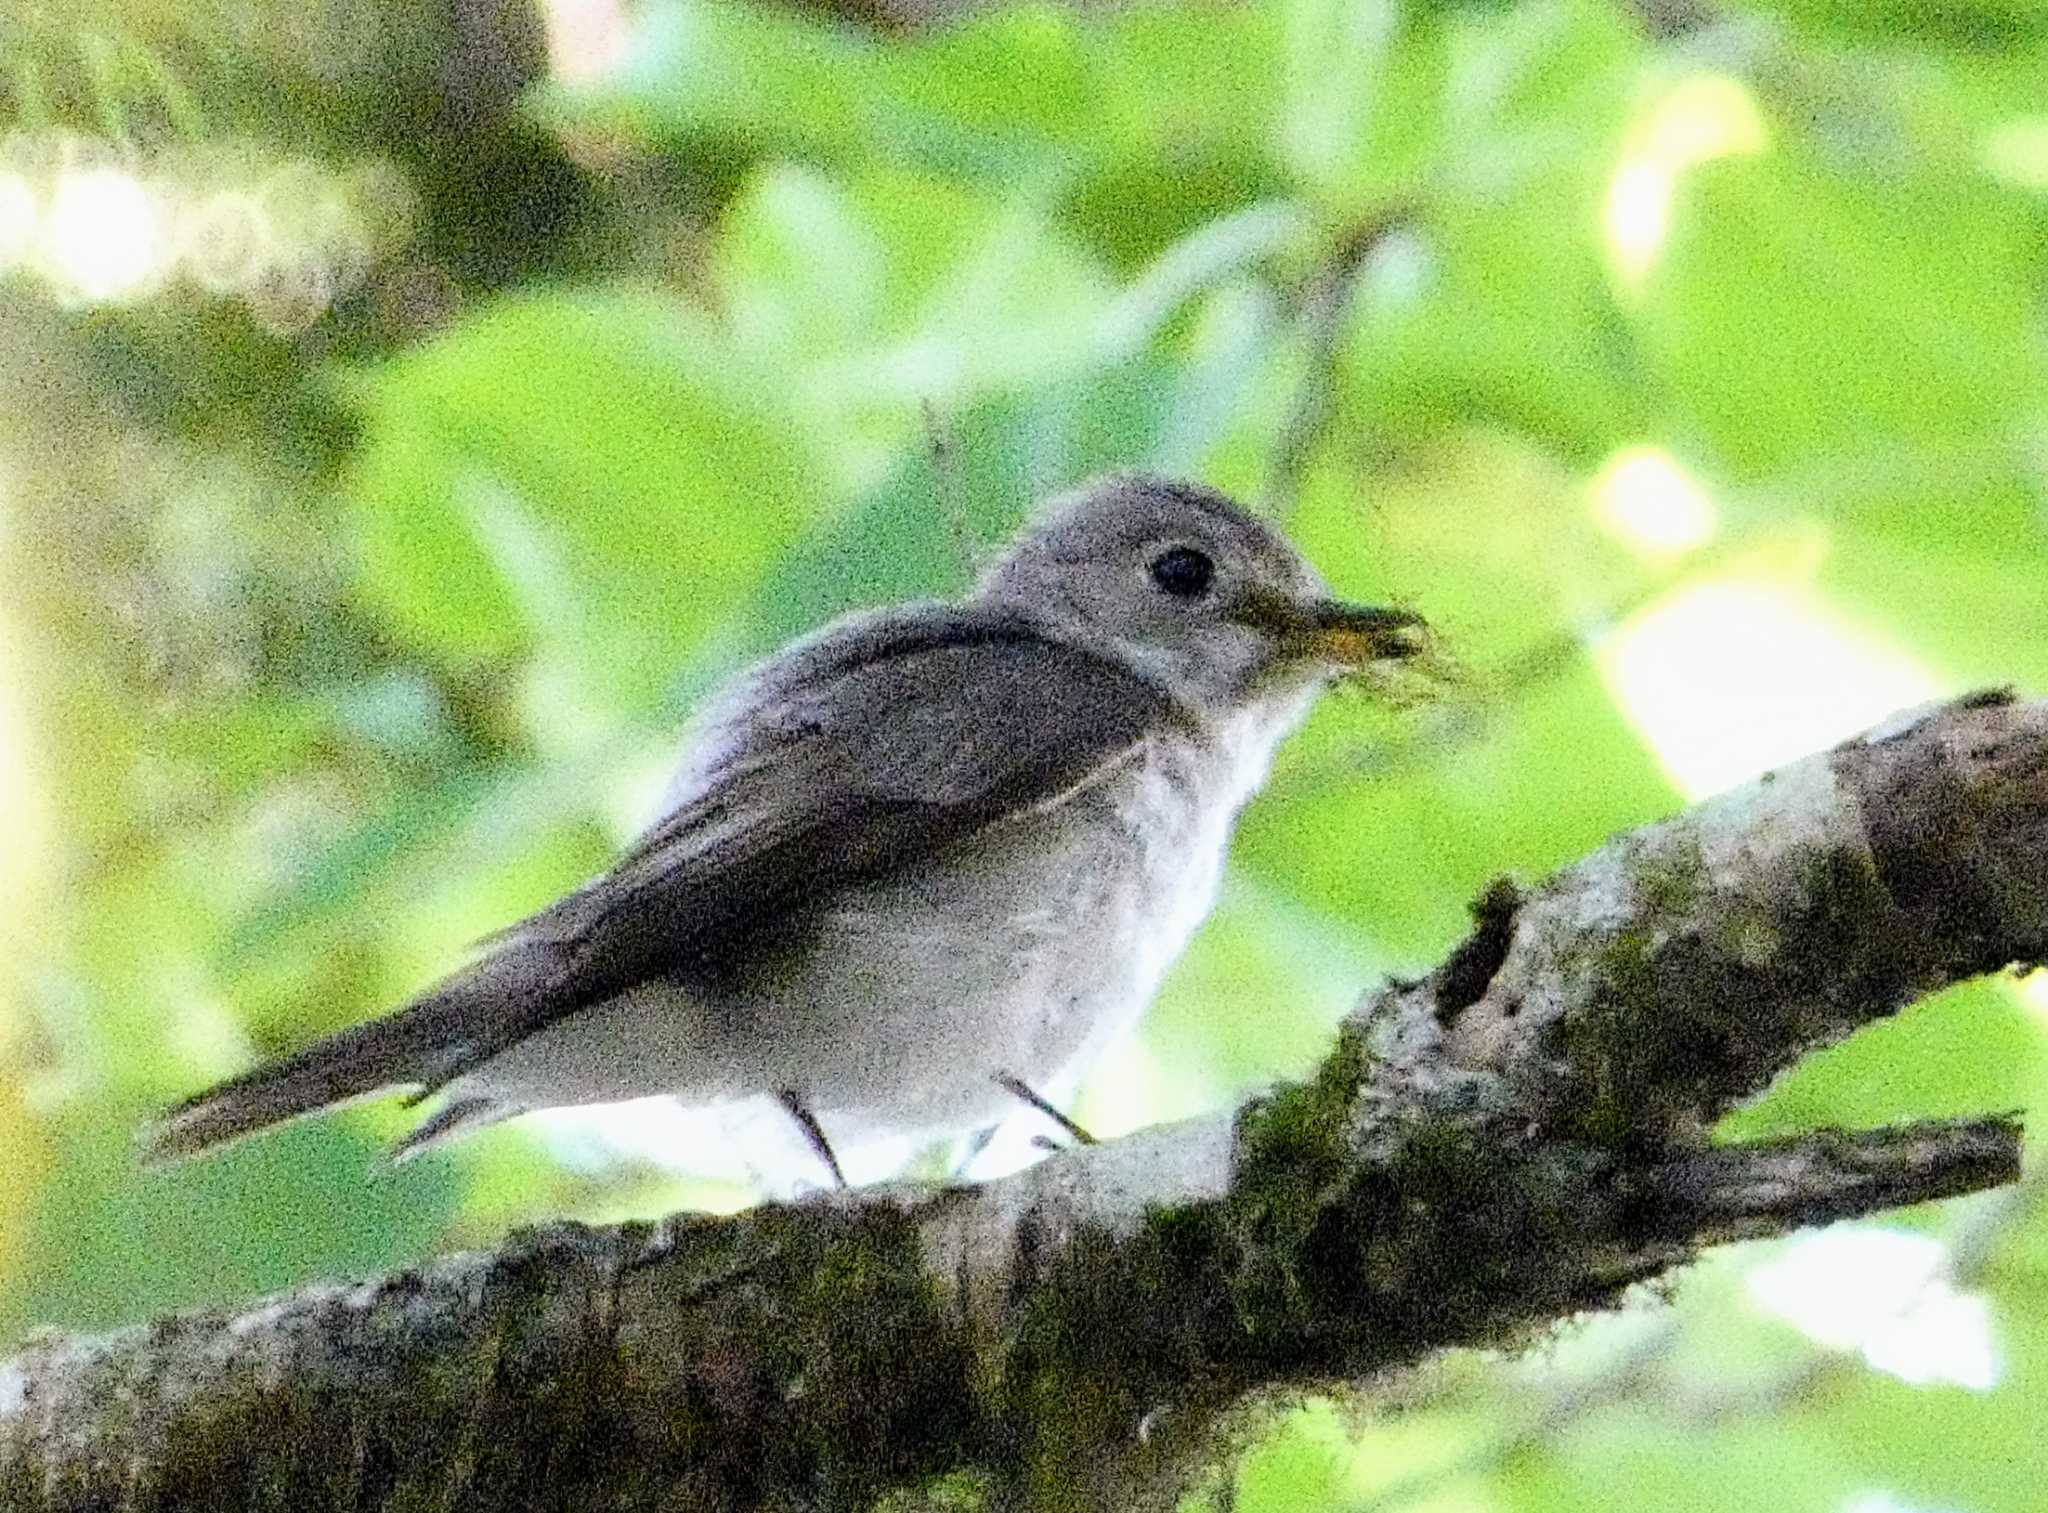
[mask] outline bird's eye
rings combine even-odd
[[[1213,578],[1214,564],[1208,555],[1194,548],[1182,546],[1165,550],[1151,562],[1149,570],[1153,582],[1164,592],[1180,598],[1195,598],[1206,592]]]

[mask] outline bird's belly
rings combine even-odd
[[[819,1110],[844,1124],[937,1136],[982,1126],[1015,1111],[1015,1102],[995,1080],[1007,1074],[1042,1090],[1065,1091],[1111,1040],[1131,1027],[1214,899],[1230,814],[1205,827],[1197,798],[1143,768],[1053,815],[1031,815],[941,868],[848,898],[827,922],[786,1007],[828,1015],[840,1053],[811,1060],[805,1082]]]
[[[1013,1113],[1016,1102],[995,1080],[1004,1074],[1063,1093],[1113,1039],[1130,1028],[1213,901],[1235,806],[1153,759],[1051,809],[1021,817],[903,875],[849,889],[819,911],[787,948],[712,985],[679,980],[646,984],[555,1025],[479,1069],[476,1090],[517,1107],[608,1101],[665,1093],[702,1105],[788,1090],[804,1098],[836,1141],[886,1134],[936,1138],[983,1127]]]

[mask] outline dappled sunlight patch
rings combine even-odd
[[[1638,288],[1660,255],[1671,228],[1672,208],[1680,179],[1692,168],[1718,158],[1762,152],[1768,144],[1762,113],[1747,84],[1721,73],[1698,73],[1683,78],[1662,93],[1630,132],[1625,150],[1609,181],[1602,215],[1610,269],[1625,289]]]
[[[39,208],[36,192],[26,176],[18,172],[0,170],[0,273],[11,271],[26,259],[32,249],[37,231]]]
[[[1186,1076],[1174,1076],[1141,1035],[1133,1035],[1111,1047],[1091,1067],[1074,1115],[1084,1127],[1101,1139],[1117,1138],[1167,1118],[1188,1117],[1201,1111],[1198,1105],[1191,1108]]]
[[[1900,709],[1934,697],[1939,684],[1931,672],[1893,644],[1851,623],[1812,590],[1791,580],[1762,576],[1720,578],[1679,589],[1633,617],[1595,647],[1596,666],[1623,713],[1683,794],[1693,800],[1730,787],[1861,731]]]
[[[1993,176],[2019,188],[2048,193],[2048,116],[2030,115],[2011,119],[1991,128],[1984,138],[1980,156],[1985,167]]]
[[[1751,1270],[1746,1283],[1753,1303],[1831,1350],[1859,1353],[1870,1367],[1915,1386],[1952,1385],[1987,1392],[2004,1374],[1985,1296],[1958,1289],[1947,1276],[1948,1246],[1933,1238],[1892,1228],[1840,1226],[1793,1240],[1777,1258]]]
[[[2022,1005],[2044,1024],[2048,1024],[2048,969],[2037,969],[2019,978],[2012,983],[2012,990]]]
[[[1613,536],[1649,560],[1664,562],[1704,545],[1714,534],[1718,520],[1715,505],[1705,490],[1664,448],[1637,444],[1612,453],[1589,484],[1589,495],[1595,515]]]
[[[539,7],[546,29],[550,74],[564,85],[582,85],[602,78],[629,61],[633,34],[625,6],[618,0],[548,0]]]
[[[159,196],[135,176],[108,166],[61,171],[51,184],[41,226],[42,267],[61,296],[85,303],[113,302],[146,293],[167,270],[169,246],[167,219]]]
[[[0,272],[27,272],[59,303],[90,308],[130,303],[181,288],[240,301],[257,321],[282,335],[305,328],[361,282],[373,265],[409,240],[415,209],[412,192],[395,170],[374,161],[344,168],[284,156],[256,144],[223,142],[152,157],[70,132],[15,133],[0,141]]]
[[[1888,1492],[1873,1492],[1860,1495],[1842,1506],[1841,1513],[1961,1513],[1953,1504],[1934,1504],[1906,1500]]]

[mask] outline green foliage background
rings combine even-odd
[[[1210,1108],[1314,1062],[1336,1014],[1378,972],[1426,965],[1461,933],[1465,901],[1499,871],[1533,876],[1685,801],[1686,754],[1649,728],[1610,659],[1633,626],[1705,588],[1767,581],[1933,694],[1997,681],[2048,693],[2042,282],[2048,225],[2048,20],[2020,0],[1627,4],[1614,0],[1257,0],[1077,12],[1018,6],[910,36],[714,0],[647,0],[601,70],[524,7],[279,7],[0,4],[0,162],[37,181],[51,140],[90,141],[118,169],[228,187],[281,164],[372,171],[352,202],[351,276],[305,308],[277,303],[342,243],[285,241],[238,295],[177,274],[115,299],[68,294],[26,257],[0,278],[0,1008],[0,1334],[112,1324],[491,1239],[519,1221],[733,1200],[656,1163],[567,1164],[519,1125],[377,1179],[365,1167],[405,1116],[385,1105],[311,1122],[170,1172],[137,1171],[129,1131],[163,1101],[403,997],[483,934],[596,871],[644,813],[691,698],[747,658],[844,607],[961,585],[961,536],[997,541],[1042,494],[1111,466],[1187,473],[1273,504],[1336,585],[1428,612],[1470,676],[1433,708],[1328,701],[1244,824],[1224,902],[1127,1055],[1081,1105],[1104,1128]],[[1672,1310],[1591,1323],[1516,1362],[1457,1357],[1406,1380],[1277,1410],[1234,1471],[1241,1508],[2037,1509],[2048,1481],[2048,1210],[2027,1191],[1890,1220],[1963,1242],[1960,1283],[1988,1305],[1996,1385],[1908,1385],[1761,1312],[1743,1278],[1781,1249],[1728,1251],[1681,1283]],[[1734,1135],[2048,1104],[2048,993],[2003,982],[1959,989],[1812,1062],[1730,1123]],[[1614,458],[1646,446],[1697,482],[1715,508],[1710,537],[1662,551],[1618,531],[1597,507]],[[1667,697],[1761,722],[1839,702],[1789,649],[1695,690],[1698,660],[1650,666]],[[1669,230],[1632,274],[1607,225],[1618,174],[1665,150]],[[1719,100],[1724,137],[1672,147],[1672,100]]]

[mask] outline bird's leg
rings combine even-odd
[[[1007,1073],[999,1073],[995,1079],[1000,1086],[1024,1103],[1037,1110],[1058,1124],[1079,1144],[1090,1145],[1098,1143],[1092,1135],[1064,1113],[1055,1107],[1018,1077]]]
[[[812,1149],[828,1167],[837,1187],[844,1190],[848,1185],[834,1153],[820,1125],[798,1092],[792,1089],[784,1089],[777,1096],[781,1105],[797,1124]]]
[[[1000,1125],[989,1125],[976,1130],[966,1138],[962,1152],[953,1163],[951,1175],[953,1180],[965,1180],[966,1171],[987,1149],[998,1132]]]

